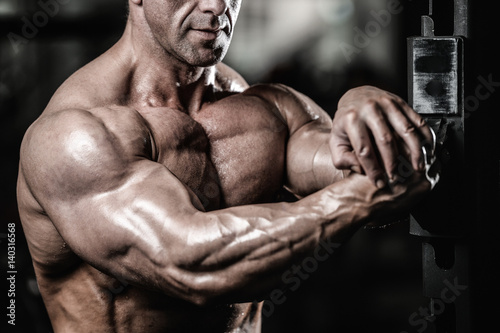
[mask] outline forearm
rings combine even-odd
[[[184,251],[185,257],[169,273],[170,278],[174,277],[177,284],[189,286],[189,297],[194,297],[192,301],[202,303],[210,301],[243,301],[258,297],[280,282],[280,277],[292,264],[313,253],[322,241],[327,239],[331,242],[340,243],[344,241],[366,221],[371,211],[371,198],[370,191],[374,190],[369,182],[362,178],[353,177],[345,180],[294,203],[283,203],[235,207],[219,211],[196,214],[193,218],[209,228],[202,229],[198,228],[191,230],[189,243],[194,244]]]
[[[65,205],[57,204],[58,213],[51,215],[61,234],[77,255],[101,271],[134,285],[159,291],[176,298],[197,304],[245,302],[260,298],[281,282],[282,275],[296,262],[313,253],[323,239],[340,244],[365,223],[379,215],[385,201],[395,202],[395,195],[390,191],[377,189],[365,176],[356,174],[349,177],[294,203],[281,203],[243,206],[208,212],[201,212],[195,208],[193,194],[177,180],[163,167],[155,166],[142,170],[116,190],[78,200]],[[404,187],[399,192],[403,194],[408,192]],[[65,223],[58,219],[63,216]],[[147,190],[154,187],[155,191]]]
[[[281,276],[293,263],[312,253],[321,241],[326,239],[338,243],[342,242],[372,215],[376,188],[363,176],[348,178],[294,203],[282,203],[242,206],[204,213],[196,208],[196,197],[164,167],[144,160],[135,167],[139,169],[132,177],[128,177],[118,188],[95,195],[88,195],[75,200],[46,201],[49,215],[71,249],[85,261],[104,272],[130,284],[159,291],[174,297],[198,304],[248,301],[258,298],[280,283]]]
[[[280,283],[281,275],[295,262],[314,251],[322,239],[327,239],[339,243],[344,240],[362,224],[371,212],[371,201],[368,194],[372,184],[361,177],[346,179],[297,202],[241,206],[208,212],[197,210],[196,196],[163,166],[144,160],[133,166],[138,170],[131,177],[127,177],[115,188],[108,191],[82,196],[77,200],[67,195],[58,200],[42,201],[48,214],[61,235],[74,252],[83,260],[105,273],[133,285],[162,292],[173,297],[201,305],[210,303],[250,301],[258,298]]]
[[[192,254],[185,265],[177,265],[174,275],[180,285],[190,286],[188,299],[201,304],[212,301],[234,302],[254,300],[282,282],[281,277],[293,264],[314,253],[322,241],[333,243],[342,243],[367,222],[379,222],[391,215],[405,212],[418,201],[429,189],[429,185],[422,174],[415,173],[403,183],[396,183],[391,188],[379,189],[364,175],[352,174],[347,178],[294,203],[284,203],[236,207],[214,212],[196,214],[199,222],[210,226],[210,230],[197,229],[190,234],[201,241],[190,248]]]

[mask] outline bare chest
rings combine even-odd
[[[285,169],[285,149],[287,133],[286,126],[259,99],[245,98],[231,98],[208,105],[194,115],[190,115],[170,109],[160,113],[148,113],[144,114],[152,130],[157,161],[165,166],[197,195],[205,209],[209,210],[239,205],[273,201],[282,186]]]

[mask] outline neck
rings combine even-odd
[[[216,70],[215,66],[207,67],[195,67],[181,61],[166,52],[155,40],[145,27],[138,26],[129,19],[125,32],[115,48],[120,55],[119,58],[125,61],[128,68],[132,68],[128,78],[129,90],[129,98],[132,105],[139,107],[165,107],[174,108],[189,113],[199,111],[208,93],[213,93]]]

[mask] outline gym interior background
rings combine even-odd
[[[406,37],[420,35],[420,16],[428,13],[428,2],[418,0],[244,0],[231,47],[225,61],[241,73],[250,83],[277,82],[289,85],[311,97],[333,116],[338,99],[349,88],[365,84],[375,85],[407,98]],[[120,37],[126,22],[125,0],[0,0],[0,48],[1,184],[0,230],[2,274],[7,272],[6,236],[8,223],[16,223],[16,264],[18,273],[16,284],[16,326],[14,332],[52,332],[38,289],[18,217],[15,194],[20,142],[25,131],[44,109],[54,91],[70,74],[102,53]],[[294,290],[287,289],[284,302],[267,303],[264,312],[263,333],[297,332],[433,332],[431,326],[425,329],[419,310],[428,308],[428,299],[422,296],[421,240],[409,235],[407,220],[384,230],[361,230],[344,246],[334,252],[328,260],[317,265],[311,264]],[[498,86],[492,85],[489,97],[469,107],[470,133],[474,133],[474,152],[466,158],[476,161],[466,177],[472,177],[475,187],[473,193],[464,193],[475,212],[471,222],[473,309],[474,332],[483,332],[482,327],[495,324],[500,302],[498,275],[494,272],[499,263],[498,204],[499,177],[498,138]],[[472,8],[471,16],[474,50],[468,69],[474,87],[479,77],[500,81],[495,43],[498,35],[491,5],[485,2]],[[434,1],[435,11],[442,11],[444,19],[436,23],[436,35],[452,35],[453,3],[448,1]],[[0,291],[3,300],[9,288]],[[8,321],[2,313],[2,327]],[[6,309],[7,301],[2,301],[1,308]],[[384,17],[381,11],[390,12]]]

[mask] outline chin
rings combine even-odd
[[[212,57],[210,58],[204,58],[195,60],[195,61],[190,62],[189,61],[190,65],[197,67],[208,67],[213,66],[219,63],[223,60],[223,57]]]
[[[215,65],[221,62],[225,56],[227,52],[227,47],[218,47],[214,48],[213,46],[209,47],[202,49],[204,50],[199,51],[190,59],[189,63],[194,66],[201,67],[207,67]]]
[[[220,62],[221,60],[220,58],[216,57],[205,57],[201,58],[193,59],[192,61],[188,61],[189,64],[196,67],[207,67],[212,66]]]

